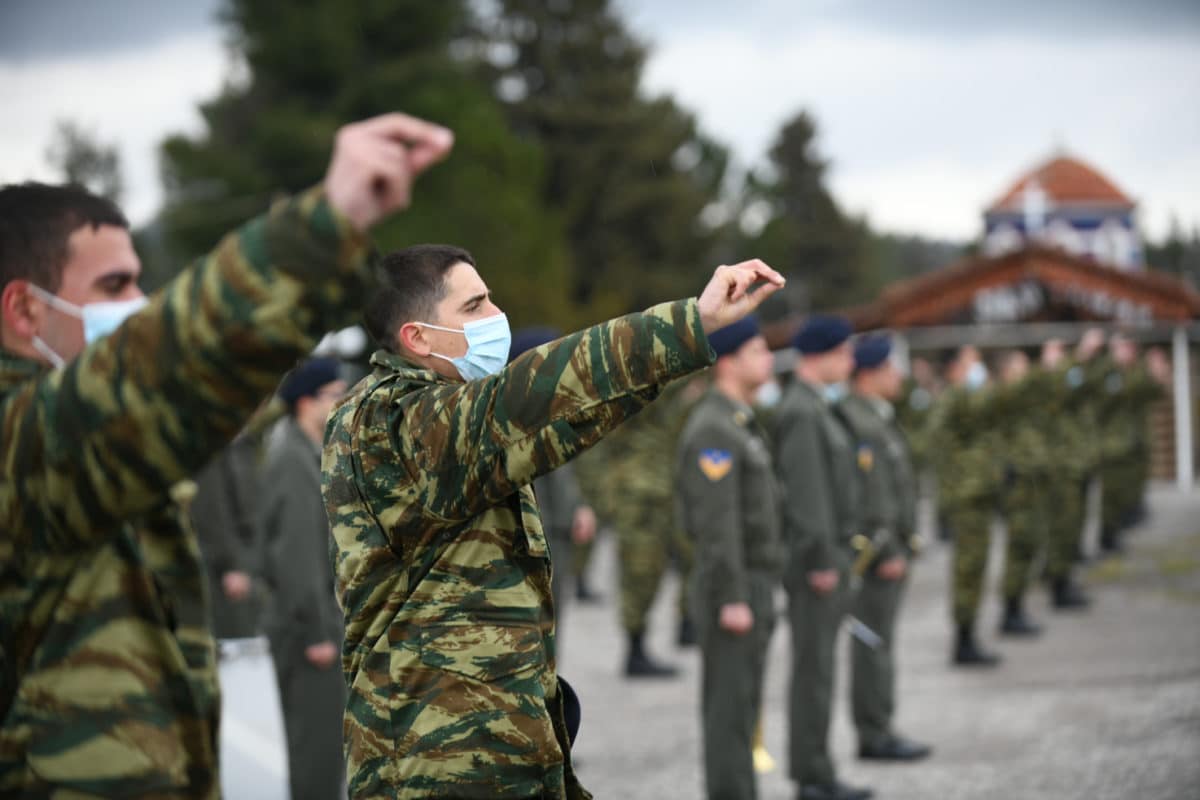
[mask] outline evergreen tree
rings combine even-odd
[[[867,300],[882,286],[883,278],[873,266],[870,249],[871,232],[865,221],[845,216],[825,185],[827,163],[816,150],[817,122],[805,111],[790,119],[782,128],[769,153],[770,177],[751,174],[748,178],[746,205],[762,210],[765,218],[759,230],[748,237],[746,248],[789,277],[789,298],[794,310],[831,309]]]
[[[558,214],[543,204],[540,191],[543,167],[538,148],[511,135],[500,107],[470,64],[456,55],[468,19],[464,0],[367,0],[350,4],[332,0],[230,0],[224,15],[239,66],[219,96],[201,107],[207,130],[198,139],[174,135],[163,144],[163,174],[168,201],[162,220],[168,245],[175,252],[192,255],[207,251],[221,234],[262,209],[273,197],[303,189],[319,181],[327,164],[335,130],[344,123],[396,109],[444,124],[456,133],[456,147],[449,160],[421,178],[412,208],[373,232],[384,250],[420,242],[441,241],[464,246],[475,254],[483,275],[516,325],[535,320],[568,325],[572,320],[563,302],[569,265]]]
[[[667,97],[647,98],[639,92],[646,47],[627,31],[609,0],[499,0],[496,13],[480,20],[481,42],[493,65],[489,73],[517,131],[542,147],[548,163],[541,189],[547,204],[563,212],[573,262],[570,297],[584,315],[594,318],[617,314],[697,291],[713,267],[714,231],[702,224],[702,212],[719,198],[727,160],[725,149],[701,135],[693,117]]]

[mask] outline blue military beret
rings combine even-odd
[[[744,344],[751,339],[760,335],[759,325],[752,317],[747,317],[715,331],[708,335],[708,341],[718,357],[734,353]]]
[[[557,329],[545,326],[522,328],[513,334],[510,346],[509,357],[510,362],[524,352],[560,338],[563,334]]]
[[[892,348],[891,338],[883,334],[861,336],[855,343],[854,349],[855,369],[858,370],[875,368],[885,362],[891,354]]]
[[[295,404],[300,397],[314,396],[321,387],[338,380],[340,376],[340,362],[333,358],[312,358],[301,363],[286,375],[278,391],[279,397],[290,405]]]
[[[837,347],[847,340],[852,335],[852,326],[846,318],[840,316],[816,314],[809,316],[793,340],[793,345],[801,354],[817,354],[827,352]]]

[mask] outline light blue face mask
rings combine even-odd
[[[147,305],[149,299],[144,296],[121,301],[107,301],[91,303],[80,306],[65,300],[38,286],[30,284],[30,291],[58,311],[82,320],[85,343],[90,344],[116,330],[124,320]],[[56,367],[62,367],[66,361],[39,337],[35,335],[33,339],[33,346]]]
[[[839,382],[824,385],[822,393],[825,400],[828,404],[834,404],[841,400],[844,396],[846,391],[845,383]]]
[[[447,328],[427,323],[418,323],[432,329],[463,334],[467,341],[467,352],[462,357],[449,357],[435,352],[430,354],[453,364],[463,379],[469,381],[484,378],[497,373],[506,365],[511,344],[511,332],[505,314],[501,313],[483,319],[465,323],[462,329]]]
[[[970,391],[977,391],[983,388],[987,382],[989,375],[986,366],[980,362],[974,362],[968,369],[965,379],[966,388]]]

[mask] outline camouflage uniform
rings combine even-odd
[[[997,431],[993,424],[990,405],[991,388],[970,392],[961,388],[952,388],[941,394],[932,421],[931,452],[935,453],[939,482],[939,498],[953,531],[954,545],[952,560],[952,611],[955,622],[961,626],[973,625],[982,596],[988,551],[990,522],[998,507],[1005,474],[1004,460],[999,454]]]
[[[1046,372],[1045,391],[1042,395],[1047,398],[1050,451],[1056,454],[1056,466],[1047,483],[1048,543],[1046,575],[1052,582],[1066,579],[1079,556],[1081,536],[1085,519],[1085,506],[1087,483],[1098,463],[1099,458],[1095,404],[1089,396],[1097,388],[1095,379],[1088,380],[1086,365],[1070,364]]]
[[[1005,467],[1002,512],[1006,519],[1008,536],[1002,590],[1005,598],[1012,603],[1018,603],[1028,588],[1036,559],[1046,548],[1048,541],[1049,493],[1045,487],[1053,480],[1054,462],[1048,445],[1046,428],[1055,421],[1047,417],[1044,398],[1045,380],[1039,372],[1034,371],[1022,380],[995,388],[992,417],[999,430],[998,438]]]
[[[679,603],[681,616],[688,613],[687,585],[690,577],[691,545],[682,548],[673,509],[673,466],[670,455],[674,451],[678,433],[686,414],[679,399],[683,381],[670,387],[642,413],[621,426],[604,446],[608,457],[604,479],[609,506],[607,512],[617,538],[621,624],[628,634],[641,634],[646,630],[647,619],[673,552],[682,556],[682,576]]]
[[[199,470],[234,434],[287,368],[313,347],[322,332],[350,325],[366,281],[365,241],[338,219],[316,190],[284,203],[224,239],[211,256],[184,272],[114,333],[90,346],[62,370],[0,352],[0,419],[3,447],[0,467],[0,654],[0,796],[216,797],[218,694],[213,641],[205,618],[204,579],[196,538],[169,501],[167,488]]]
[[[323,490],[336,544],[334,553],[339,595],[347,620],[342,662],[350,690],[344,732],[352,797],[436,798],[589,797],[574,775],[555,667],[549,552],[530,481],[561,465],[653,400],[670,379],[707,365],[712,359],[694,300],[662,305],[597,326],[524,353],[496,375],[462,385],[384,351],[373,356],[374,369],[333,412],[326,433]]]
[[[835,646],[841,620],[852,600],[848,571],[852,560],[851,539],[857,531],[858,477],[850,435],[816,387],[798,379],[785,390],[775,414],[776,463],[783,491],[783,529],[786,552],[784,583],[789,595],[789,619],[792,629],[793,667],[790,701],[790,776],[801,784],[833,785],[837,779],[827,745],[833,693]],[[820,595],[808,584],[808,572],[835,568],[840,575],[837,589]]]
[[[704,759],[707,793],[710,798],[752,798],[756,796],[751,743],[761,707],[767,649],[775,621],[774,594],[781,562],[779,490],[768,450],[752,411],[713,389],[696,404],[680,437],[676,485],[682,525],[696,545],[699,560],[693,578],[696,585],[694,618],[699,630],[703,657],[702,700]],[[733,634],[718,625],[722,605],[746,602],[753,615],[753,627],[744,635]]]
[[[1122,368],[1113,363],[1104,378],[1101,405],[1101,423],[1103,434],[1101,475],[1102,487],[1102,528],[1107,536],[1114,535],[1127,521],[1142,499],[1148,470],[1150,448],[1149,444],[1148,415],[1150,406],[1164,395],[1161,385],[1138,365]]]
[[[856,638],[852,643],[852,707],[860,745],[881,746],[893,736],[891,724],[895,708],[895,666],[893,657],[896,620],[907,579],[886,580],[874,572],[880,563],[895,556],[912,557],[912,538],[916,532],[916,474],[907,440],[894,421],[892,406],[884,400],[852,394],[839,404],[840,415],[846,422],[853,439],[857,465],[862,478],[861,513],[863,532],[872,538],[878,552],[867,568],[855,601],[855,615],[883,639],[882,647],[870,648]]]

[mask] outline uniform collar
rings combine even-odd
[[[375,369],[376,375],[388,375],[395,374],[410,382],[447,384],[453,381],[431,369],[416,365],[402,356],[384,349],[379,349],[371,356],[370,363]]]
[[[21,384],[50,371],[49,365],[41,362],[16,355],[0,348],[0,393],[6,393]]]

